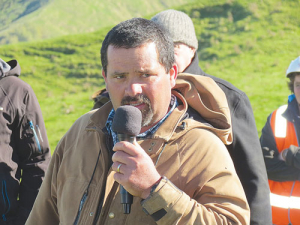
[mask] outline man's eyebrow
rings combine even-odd
[[[125,75],[129,73],[124,72],[120,72],[116,71],[112,73],[111,72],[111,76],[120,75]]]
[[[153,73],[150,69],[146,69],[144,70],[137,70],[134,72],[141,74],[148,74],[149,72],[149,74]]]

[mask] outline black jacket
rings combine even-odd
[[[262,134],[260,139],[266,165],[267,169],[268,176],[270,180],[279,181],[279,182],[300,180],[300,147],[292,145],[288,148],[286,157],[286,161],[279,160],[279,152],[277,148],[273,132],[270,123],[270,119],[272,114],[270,114],[264,127],[262,130]],[[283,117],[295,125],[296,132],[298,140],[300,140],[300,118],[298,117],[299,113],[298,102],[294,99],[288,103],[288,107],[284,113],[283,112]]]
[[[0,71],[0,189],[1,193],[0,198],[0,224],[7,224],[19,225],[24,224],[30,212],[41,184],[50,159],[50,151],[44,123],[41,110],[37,99],[33,91],[29,85],[17,77],[20,75],[20,67],[15,59],[6,63],[0,59],[1,66]]]
[[[197,53],[189,66],[183,73],[187,73],[195,74],[207,76],[213,79],[224,92],[227,98],[230,110],[233,130],[233,140],[232,144],[227,146],[227,148],[232,158],[238,175],[245,191],[250,208],[251,216],[251,225],[268,225],[272,224],[270,200],[268,195],[270,195],[266,170],[264,162],[254,117],[250,102],[246,94],[228,82],[219,78],[206,74],[199,66],[198,56]]]

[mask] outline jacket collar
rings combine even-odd
[[[158,129],[154,134],[152,138],[159,139],[163,139],[164,141],[168,141],[174,138],[173,135],[177,127],[182,125],[182,121],[189,106],[193,108],[198,113],[212,126],[210,126],[200,121],[190,120],[187,128],[202,127],[212,131],[222,140],[224,144],[230,144],[232,141],[232,134],[230,113],[225,94],[212,79],[207,77],[189,74],[178,74],[175,87],[173,88],[172,92],[177,98],[178,102],[182,103],[174,110],[162,125]],[[104,132],[107,118],[112,108],[111,102],[110,101],[94,112],[90,119],[91,121],[87,128],[95,127],[98,130]]]
[[[229,108],[228,104],[227,99],[224,93],[220,88],[214,81],[214,80],[208,77],[184,73],[178,74],[178,75],[174,89],[178,90],[183,96],[184,101],[206,120],[206,121],[213,126],[211,128],[200,121],[200,126],[213,131],[223,142],[225,144],[230,144],[232,141],[232,133],[231,120]]]
[[[88,128],[94,128],[98,130],[100,129],[102,131],[107,128],[105,127],[108,116],[113,107],[111,101],[108,101],[108,102],[98,109],[93,110],[94,112],[90,118],[90,122],[87,127]]]
[[[298,103],[295,97],[293,100],[288,102],[288,106],[286,110],[283,114],[283,118],[284,117],[289,121],[293,121],[300,116],[299,111]]]
[[[205,75],[204,71],[199,67],[199,60],[197,52],[195,52],[194,58],[192,60],[190,64],[184,71],[184,73],[187,73],[201,75]]]
[[[187,109],[187,104],[183,105],[185,106],[182,105],[174,109],[172,113],[170,115],[158,129],[154,134],[152,138],[157,139],[163,139],[164,141],[168,141],[171,137],[178,124],[183,116]],[[90,118],[90,122],[86,128],[87,129],[95,129],[103,132],[107,131],[105,125],[109,114],[112,108],[112,105],[111,100],[104,105],[95,111]],[[172,91],[172,95],[173,94],[178,98],[180,102],[185,101],[181,95],[175,91]]]

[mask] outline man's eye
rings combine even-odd
[[[146,78],[152,76],[149,74],[142,74],[142,77]]]
[[[124,75],[117,75],[113,78],[118,79],[123,79],[124,77]]]

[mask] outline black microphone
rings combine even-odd
[[[112,124],[112,130],[117,134],[119,141],[127,141],[131,143],[132,143],[136,140],[136,136],[139,134],[141,129],[142,115],[139,109],[133,106],[128,105],[124,105],[117,108]],[[123,208],[124,214],[129,214],[131,209],[131,205],[133,201],[133,196],[129,193],[126,190],[122,185],[120,185],[121,201],[122,206],[123,204]]]

